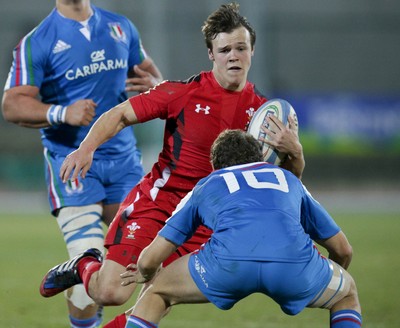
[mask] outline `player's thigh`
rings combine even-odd
[[[109,226],[114,218],[119,208],[120,204],[118,203],[113,203],[115,204],[111,204],[103,205],[103,220],[106,225]]]
[[[157,277],[152,284],[151,292],[160,295],[168,304],[173,305],[183,303],[203,303],[208,302],[208,300],[199,289],[193,280],[188,268],[188,262],[190,257],[190,253],[178,259],[160,271]]]
[[[97,296],[103,299],[111,299],[114,301],[120,301],[123,303],[127,301],[134,291],[136,286],[134,283],[128,286],[121,286],[121,281],[120,274],[126,271],[126,267],[114,261],[106,259],[103,263],[101,268],[98,274],[96,284],[97,288],[96,289]]]
[[[325,308],[330,309],[334,305],[345,297],[349,295],[349,292],[354,290],[355,286],[354,281],[350,274],[343,268],[338,264],[333,261],[328,260],[333,271],[331,279],[326,287],[320,291],[317,295],[308,305],[308,307],[315,308]]]
[[[105,244],[107,248],[106,259],[98,275],[97,282],[93,289],[97,288],[97,299],[103,300],[103,302],[112,301],[116,303],[125,302],[131,295],[135,289],[135,283],[128,286],[121,286],[121,281],[120,274],[126,271],[126,266],[132,263],[136,263],[142,250],[150,244],[164,224],[150,219],[127,220],[122,217],[118,217],[110,226],[107,234],[108,240]]]
[[[139,219],[128,220],[122,215],[116,217],[108,230],[107,236],[105,242],[105,246],[109,249],[106,255],[106,259],[111,260],[118,263],[124,267],[132,263],[136,263],[139,256],[143,249],[149,245],[157,235],[160,229],[164,226],[164,222],[159,222],[154,220],[145,218]]]

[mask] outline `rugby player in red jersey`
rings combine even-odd
[[[238,4],[223,5],[209,16],[202,29],[208,50],[208,55],[213,64],[212,70],[202,72],[184,81],[166,81],[144,93],[133,97],[104,113],[94,125],[78,149],[70,154],[63,163],[60,173],[63,180],[74,179],[80,175],[83,179],[91,165],[94,152],[98,147],[127,126],[159,118],[166,121],[165,126],[163,147],[158,159],[151,170],[129,194],[121,206],[108,231],[105,244],[108,251],[104,262],[94,248],[73,259],[51,269],[44,278],[40,290],[42,296],[51,297],[74,284],[83,283],[88,293],[100,305],[120,305],[126,302],[134,292],[136,285],[122,286],[120,277],[128,264],[136,262],[142,250],[150,244],[180,201],[195,185],[202,178],[211,173],[210,147],[221,131],[228,129],[240,129],[245,130],[255,110],[267,100],[247,79],[253,54],[256,37],[254,30],[245,18],[239,14]],[[292,119],[287,128],[273,117],[269,121],[272,127],[270,144],[280,151],[288,154],[288,158],[282,165],[300,178],[304,168],[303,149],[299,141],[297,127]],[[192,238],[178,249],[164,265],[179,257],[195,250],[209,238],[211,231],[201,226]]]

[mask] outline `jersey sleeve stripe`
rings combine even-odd
[[[32,63],[31,40],[32,35],[33,31],[23,38],[20,43],[15,50],[14,56],[15,56],[15,86],[26,85],[29,83],[29,85],[34,85],[34,77]]]
[[[27,73],[29,76],[30,85],[34,85],[34,76],[32,60],[32,56],[31,37],[33,35],[30,35],[27,41],[27,52],[26,50],[27,56]]]
[[[139,57],[140,55],[140,61],[143,62],[143,60],[147,58],[148,55],[147,54],[142,44],[141,39],[140,41],[140,52]]]

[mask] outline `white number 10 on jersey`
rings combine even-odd
[[[248,186],[252,188],[259,189],[272,189],[281,191],[286,193],[289,191],[287,181],[284,174],[281,169],[273,168],[266,168],[264,169],[244,171],[243,170],[242,174]],[[228,172],[220,175],[224,178],[230,193],[234,193],[240,189],[240,185],[233,172]],[[259,176],[266,173],[269,174],[274,174],[277,180],[277,182],[258,181],[257,177],[255,173]]]

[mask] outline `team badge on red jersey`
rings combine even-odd
[[[251,119],[256,111],[252,106],[251,108],[247,109],[246,112],[248,116],[248,118],[245,129],[247,132],[248,128],[248,127],[250,123]]]
[[[135,239],[134,233],[135,235],[136,230],[141,229],[141,227],[135,222],[133,222],[133,223],[127,226],[127,227],[129,231],[129,233],[126,238],[131,239]]]
[[[247,115],[248,113],[248,118],[251,119],[255,112],[255,109],[252,107],[247,110],[246,111]]]

